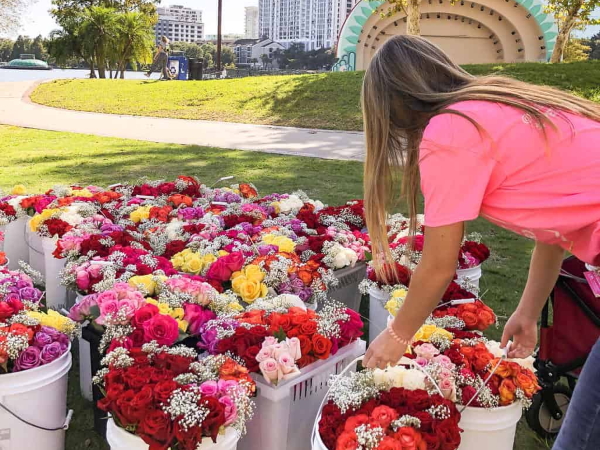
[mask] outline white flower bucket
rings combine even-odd
[[[67,393],[68,373],[72,364],[70,348],[66,353],[56,360],[46,365],[21,372],[0,375],[0,403],[4,408],[0,407],[0,449],[19,450],[24,449],[47,450],[65,450],[65,431],[68,427],[72,415],[72,411],[67,412]]]
[[[68,309],[67,289],[60,284],[60,271],[65,268],[66,259],[57,259],[52,255],[56,247],[56,240],[51,238],[42,238],[42,245],[44,253],[45,269],[46,301],[47,307],[59,311],[62,309]]]
[[[1,240],[0,238],[0,252],[3,252],[4,250],[4,240]],[[6,229],[6,225],[0,225],[0,233],[4,233]]]
[[[29,265],[35,270],[39,272],[45,277],[45,267],[44,250],[42,244],[42,237],[35,232],[31,231],[31,229],[28,222],[26,230],[25,238],[28,246],[29,260]]]
[[[379,289],[370,289],[369,292],[370,299],[369,314],[369,343],[371,343],[382,331],[386,329],[389,312],[384,308],[391,295]]]
[[[106,438],[111,450],[148,450],[149,446],[139,437],[117,426],[111,417],[107,422]],[[203,439],[201,444],[195,450],[236,450],[239,439],[239,433],[233,427],[227,427],[224,435],[219,435],[215,444],[211,439],[207,437]]]
[[[91,402],[93,402],[93,383],[92,381],[93,377],[92,372],[91,351],[90,342],[89,342],[81,337],[78,339],[79,367],[80,389],[82,397]],[[79,303],[84,297],[83,295],[77,293],[76,303]]]
[[[10,261],[9,268],[14,270],[19,268],[19,261],[29,262],[29,251],[25,240],[28,217],[22,217],[6,225],[5,230],[4,252]]]
[[[490,409],[471,407],[466,407],[461,413],[461,419],[458,426],[465,431],[461,435],[461,444],[458,450],[513,450],[517,425],[522,415],[522,406],[519,401],[509,406]]]
[[[480,280],[482,276],[482,271],[481,264],[477,266],[472,268],[464,269],[457,269],[456,273],[458,282],[465,281],[473,285],[479,290]]]
[[[262,377],[253,375],[257,385],[257,395],[256,399],[257,413],[247,424],[247,434],[239,443],[240,450],[306,450],[310,444],[314,421],[319,411],[328,389],[328,382],[331,375],[340,373],[354,360],[365,352],[365,341],[357,340],[326,360],[318,361],[302,369],[299,376],[275,386],[266,383]]]

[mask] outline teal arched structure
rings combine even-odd
[[[453,5],[450,0],[421,0],[421,21],[422,35],[436,43],[460,63],[522,62],[527,61],[548,61],[554,49],[558,30],[553,16],[545,13],[542,0],[456,0]],[[361,0],[354,8],[346,20],[340,33],[337,46],[338,61],[334,67],[334,71],[364,70],[377,49],[392,36],[406,33],[406,16],[402,13],[397,13],[388,18],[385,13],[390,9],[390,4],[380,0],[371,1]]]

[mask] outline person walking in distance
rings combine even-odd
[[[158,70],[161,74],[160,79],[166,81],[171,80],[171,75],[168,69],[169,40],[166,36],[162,36],[155,55],[152,65],[150,69],[145,75],[149,77],[153,72]]]

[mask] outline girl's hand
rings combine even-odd
[[[395,339],[392,336],[386,328],[369,346],[363,361],[363,366],[371,369],[376,368],[384,369],[389,365],[395,366],[400,361],[406,350],[406,346],[402,345]]]
[[[531,355],[534,351],[537,345],[538,340],[537,327],[537,321],[527,316],[517,309],[509,319],[505,325],[501,341],[501,348],[505,348],[509,340],[512,338],[513,342],[508,354],[508,358],[525,358]]]

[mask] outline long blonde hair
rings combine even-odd
[[[432,117],[441,114],[452,114],[459,115],[472,122],[482,134],[486,132],[474,120],[460,112],[451,109],[451,105],[461,101],[480,100],[500,103],[518,108],[531,115],[546,137],[546,126],[556,127],[544,114],[545,108],[552,108],[560,112],[573,112],[600,122],[600,106],[592,102],[550,87],[538,86],[499,76],[474,77],[457,65],[438,47],[421,37],[402,35],[390,39],[374,56],[365,75],[362,92],[362,107],[367,150],[364,178],[364,192],[367,223],[372,243],[375,267],[379,275],[385,278],[382,262],[392,262],[388,244],[386,222],[388,211],[396,197],[393,193],[402,168],[401,194],[407,199],[411,236],[415,234],[419,186],[419,148],[424,130]]]

